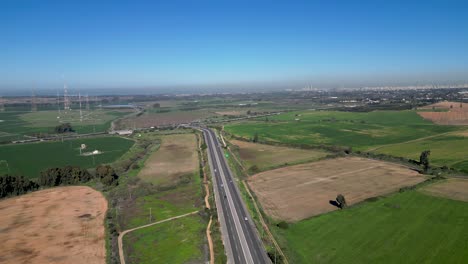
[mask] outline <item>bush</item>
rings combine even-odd
[[[55,127],[54,131],[56,132],[54,133],[62,134],[60,133],[74,132],[74,130],[71,125],[70,123],[63,123],[65,124],[61,124]]]
[[[289,225],[287,222],[283,221],[282,221],[278,223],[277,226],[282,229],[288,229]]]

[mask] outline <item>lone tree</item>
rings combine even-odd
[[[424,169],[424,173],[425,171],[426,173],[429,168],[429,160],[430,150],[426,150],[422,152],[420,156],[420,164],[423,165]]]
[[[342,194],[338,194],[336,198],[336,202],[337,202],[339,207],[342,209],[346,208],[347,206],[347,204],[345,198]]]
[[[254,135],[253,142],[256,142],[254,143],[258,142],[258,133],[257,131]]]
[[[64,133],[70,132],[74,132],[74,130],[71,125],[70,123],[63,123],[65,124],[61,124],[55,127],[54,131],[59,134]]]

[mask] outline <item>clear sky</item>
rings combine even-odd
[[[1,0],[0,5],[0,89],[55,89],[61,86],[64,78],[73,88],[93,88],[245,85],[294,83],[331,84],[390,82],[412,82],[430,80],[468,80],[468,1],[319,1],[222,1],[189,0],[145,1],[91,1]]]

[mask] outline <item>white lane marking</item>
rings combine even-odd
[[[250,253],[251,252],[247,250],[249,254],[246,254],[246,248],[245,250],[246,245],[248,247],[247,241],[243,232],[243,230],[240,223],[236,208],[234,205],[229,188],[224,188],[227,192],[227,199],[230,206],[231,212],[231,214],[235,215],[234,219],[234,223],[236,227],[237,234],[241,242],[242,251],[244,254],[244,259],[245,257],[247,263],[254,263],[252,257]],[[220,160],[218,156],[219,152],[215,152],[215,157],[217,165],[218,163],[218,168],[222,168],[220,172],[222,182],[226,185],[226,179],[221,164]],[[212,143],[214,141],[213,136],[211,136]]]

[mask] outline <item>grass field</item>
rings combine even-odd
[[[125,153],[134,143],[132,140],[116,137],[98,137],[94,138],[86,138],[73,140],[69,140],[62,142],[47,142],[24,144],[17,144],[0,146],[0,174],[10,173],[23,175],[29,178],[35,178],[39,176],[40,171],[52,167],[60,167],[68,165],[79,166],[85,168],[95,167],[99,164],[112,162]],[[102,154],[90,156],[80,156],[79,148],[82,144],[86,144],[88,151],[98,150],[103,152]]]
[[[353,157],[347,158],[330,159],[298,165],[281,168],[260,173],[253,176],[248,180],[249,185],[255,193],[266,213],[274,219],[295,222],[316,215],[338,209],[329,202],[335,200],[337,194],[343,194],[346,198],[348,205],[357,203],[369,198],[387,194],[396,191],[401,187],[414,185],[425,180],[424,176],[403,166],[381,161]]]
[[[121,116],[128,114],[126,111],[104,110],[94,110],[89,112],[83,110],[83,119],[80,121],[79,111],[72,111],[66,114],[62,112],[61,119],[57,118],[58,114],[57,111],[18,112],[4,112],[0,113],[0,132],[7,133],[7,135],[0,134],[0,141],[17,140],[23,138],[23,135],[29,135],[35,133],[53,133],[54,128],[61,123],[69,122],[77,133],[103,132],[109,128],[111,121]]]
[[[438,166],[446,166],[455,168],[468,174],[468,152],[466,151],[468,148],[468,137],[454,134],[452,135],[444,135],[423,140],[394,145],[385,146],[376,150],[375,152],[389,154],[395,156],[404,157],[419,160],[419,157],[422,151],[427,150],[431,150],[430,160],[431,164]]]
[[[283,147],[252,143],[238,140],[230,140],[230,143],[234,144],[237,148],[235,148],[238,152],[241,159],[245,164],[245,168],[250,168],[255,165],[261,171],[276,167],[281,165],[297,163],[316,160],[326,156],[328,154],[326,151],[318,150],[308,150]]]
[[[333,212],[290,225],[288,229],[284,230],[276,229],[286,246],[290,256],[290,263],[464,263],[468,257],[467,243],[468,229],[466,222],[468,218],[468,203],[436,197],[429,196],[416,191],[412,191],[393,195],[374,202],[369,202],[346,210]]]
[[[118,218],[120,227],[124,230],[199,210],[203,208],[202,188],[198,161],[197,142],[194,134],[160,135],[161,144],[160,148],[149,156],[144,165],[137,176],[140,180],[140,184],[150,186],[153,191],[148,194],[136,197],[125,204]],[[146,228],[127,234],[124,239],[124,250],[128,263],[201,263],[204,259],[205,230],[207,222],[198,215],[194,215],[158,225]]]
[[[205,233],[206,223],[197,215],[193,215],[171,221],[135,231],[128,234],[124,237],[125,252],[128,252],[126,260],[128,264],[137,263],[169,263],[173,264],[184,263],[203,263],[204,257],[202,253],[205,240]]]
[[[176,188],[171,190],[161,191],[154,194],[144,196],[136,198],[133,204],[125,208],[125,213],[120,215],[119,218],[121,225],[124,229],[129,229],[150,223],[150,222],[158,221],[195,211],[200,209],[203,202],[201,195],[200,180],[194,176],[192,183],[181,185]],[[151,221],[150,220],[150,209],[151,211]]]
[[[439,126],[423,119],[415,111],[379,111],[364,113],[338,112],[331,111],[306,111],[302,112],[291,112],[272,117],[269,122],[257,121],[244,122],[225,126],[225,130],[233,134],[247,138],[252,138],[257,131],[260,141],[265,140],[296,144],[304,144],[317,145],[322,144],[331,145],[350,146],[357,150],[365,150],[372,147],[403,142],[459,129],[453,126]]]
[[[160,149],[149,157],[138,176],[142,179],[157,185],[173,185],[184,179],[190,179],[197,170],[198,158],[196,140],[195,135],[191,134],[177,134],[175,135],[168,135],[161,138],[162,141]]]

